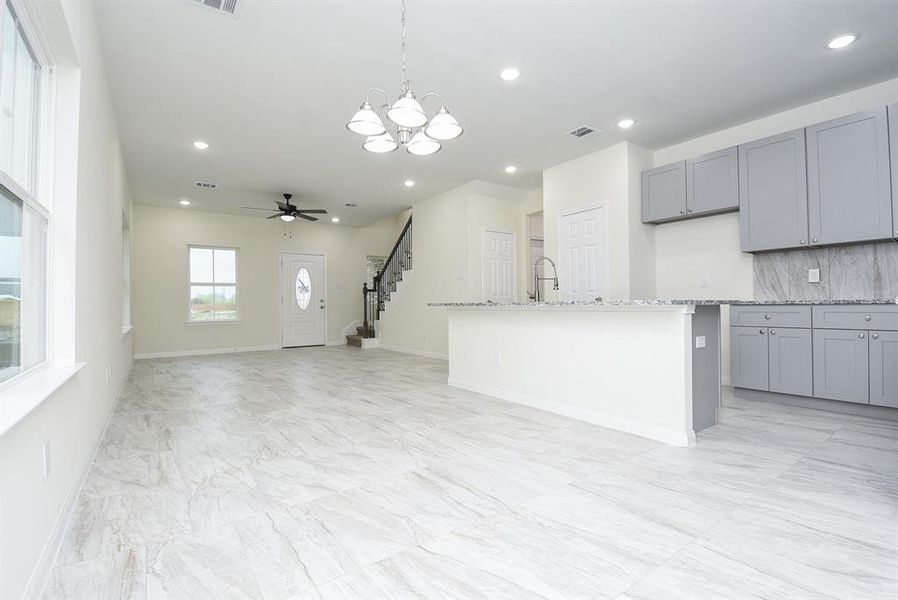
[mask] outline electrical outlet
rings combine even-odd
[[[820,268],[813,268],[808,270],[808,283],[820,283]]]
[[[105,383],[108,384],[111,382],[112,371],[111,370],[111,365],[107,365],[105,373]]]
[[[495,356],[495,365],[498,366],[502,366],[503,357],[501,352],[497,352]]]
[[[49,478],[50,470],[50,446],[49,442],[44,442],[43,447],[42,453],[43,463],[43,477],[45,481]]]
[[[702,274],[699,278],[699,286],[702,288],[707,288],[711,286],[711,279],[710,275],[706,274]]]
[[[696,349],[705,348],[706,346],[706,337],[704,336],[696,336],[695,341],[695,347]]]

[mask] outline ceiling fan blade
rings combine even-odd
[[[279,213],[266,217],[266,219],[271,219],[278,218],[280,217],[282,213],[279,212]]]
[[[244,207],[246,206],[240,208],[244,209],[255,210],[259,210],[271,212],[276,211],[275,209],[271,209],[252,207]]]
[[[296,213],[296,216],[309,221],[316,221],[319,220],[315,217],[308,216],[304,214],[300,213]]]
[[[296,211],[297,213],[316,214],[327,214],[327,211],[323,209],[300,209]]]

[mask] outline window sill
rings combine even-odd
[[[133,325],[129,325],[127,326],[123,326],[122,329],[122,338],[126,337],[127,335],[131,333],[133,329]]]
[[[39,369],[8,386],[2,388],[2,402],[0,402],[0,437],[10,430],[82,369],[87,363],[75,363],[62,365],[48,365]]]
[[[186,320],[184,324],[191,325],[219,325],[242,324],[243,320],[238,319],[235,320]]]

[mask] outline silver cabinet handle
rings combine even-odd
[[[878,333],[874,333],[872,334],[871,335],[872,339],[876,340],[880,338],[879,337]]]
[[[806,243],[806,241],[804,240],[800,240],[800,245],[805,245]]]
[[[769,314],[765,314],[765,319],[768,320],[771,318]]]
[[[679,213],[679,214],[683,215],[681,214],[685,214],[685,211],[684,210],[680,210]]]
[[[870,320],[871,322],[871,316],[869,315],[865,315],[864,319],[869,322]]]
[[[813,238],[812,242],[815,243],[817,243],[818,239],[817,238]]]
[[[760,335],[764,335],[765,331],[764,329],[760,329],[759,332]]]
[[[689,208],[691,209],[687,209],[687,212],[692,213],[693,211],[693,209]]]
[[[772,335],[776,335],[776,331],[775,330],[771,330],[770,333]]]
[[[863,333],[859,333],[858,335],[859,339],[863,339],[865,338],[865,334]]]

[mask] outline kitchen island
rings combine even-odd
[[[695,432],[715,424],[720,400],[720,301],[637,300],[613,302],[512,303],[432,303],[449,311],[449,384],[459,387],[679,446],[694,445]]]

